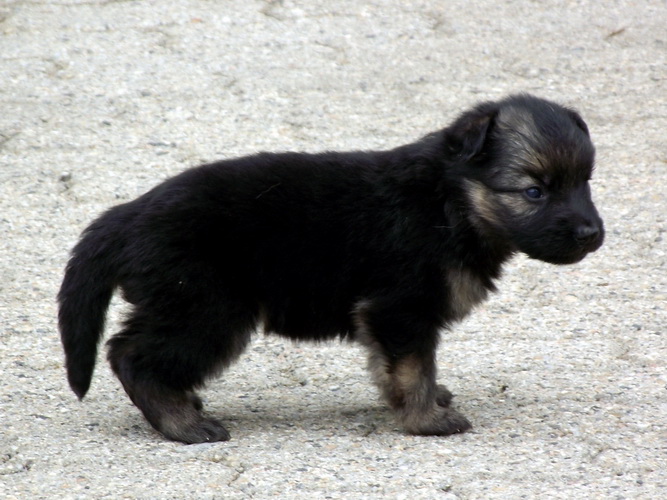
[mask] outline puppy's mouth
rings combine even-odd
[[[600,224],[594,231],[589,231],[585,234],[577,233],[569,240],[567,244],[553,242],[553,244],[531,249],[525,252],[529,257],[549,263],[559,265],[575,264],[584,259],[589,253],[593,253],[601,247],[605,236],[604,227]]]
[[[532,257],[551,264],[560,265],[564,265],[575,264],[583,260],[591,251],[583,250],[575,253],[544,256],[536,257]]]

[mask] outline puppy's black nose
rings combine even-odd
[[[596,240],[600,233],[600,229],[598,225],[588,224],[582,224],[576,228],[575,233],[575,237],[577,241],[583,244],[591,242]]]

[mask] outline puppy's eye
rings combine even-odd
[[[541,189],[537,187],[531,187],[525,190],[525,194],[528,198],[533,199],[539,199],[543,197],[544,195]]]

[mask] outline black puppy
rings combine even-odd
[[[589,187],[595,152],[585,123],[576,112],[536,97],[519,94],[500,101],[483,103],[463,114],[449,127],[391,151],[311,154],[267,153],[201,166],[171,178],[134,201],[114,207],[90,225],[73,251],[59,295],[59,320],[70,386],[81,399],[89,388],[106,311],[115,287],[133,307],[123,329],[109,341],[108,359],[126,391],[154,428],[169,438],[189,443],[230,439],[221,423],[202,414],[202,403],[194,391],[240,356],[257,328],[294,339],[321,340],[339,337],[357,340],[368,348],[371,375],[402,425],[409,433],[443,435],[465,431],[471,424],[450,407],[451,392],[436,383],[435,353],[440,330],[465,317],[494,287],[502,266],[516,251],[553,264],[575,263],[602,245],[604,228],[591,199]]]

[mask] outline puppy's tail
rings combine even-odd
[[[112,209],[94,222],[85,230],[81,239],[72,252],[58,296],[59,307],[58,318],[60,334],[65,353],[67,374],[70,387],[81,400],[89,389],[97,355],[97,347],[103,332],[106,314],[117,280],[121,252],[123,245],[121,216],[124,206]]]

